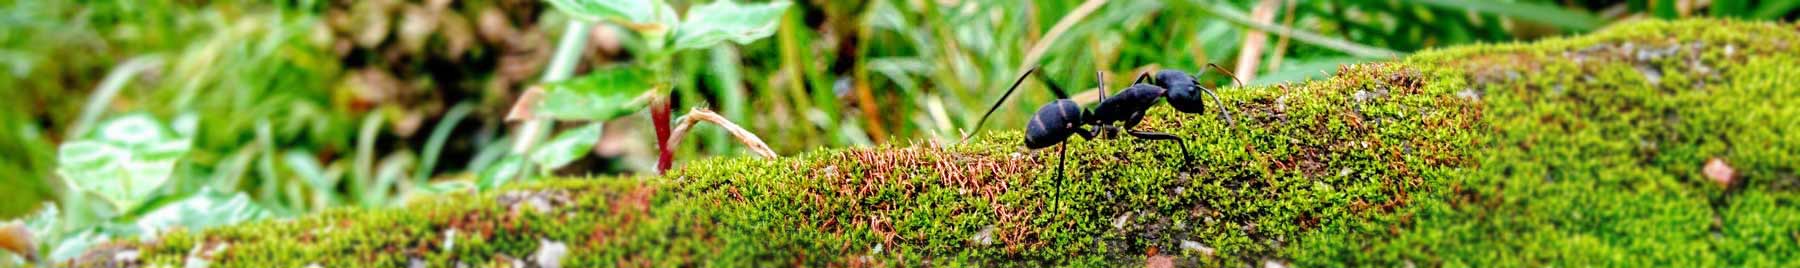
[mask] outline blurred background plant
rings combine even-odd
[[[1220,63],[1254,85],[1328,76],[1338,65],[1385,59],[1424,49],[1470,43],[1528,40],[1591,31],[1622,20],[1714,16],[1758,20],[1791,20],[1800,14],[1800,1],[1550,1],[1398,0],[1389,1],[1195,0],[1135,1],[1075,0],[1017,1],[794,1],[780,13],[768,38],[731,45],[657,48],[663,38],[635,24],[556,10],[551,3],[529,0],[203,1],[145,0],[5,1],[0,8],[0,142],[0,219],[37,215],[30,220],[48,257],[59,247],[97,238],[153,234],[164,226],[200,226],[269,217],[287,217],[339,206],[381,207],[399,204],[410,196],[485,188],[480,177],[527,173],[570,175],[652,172],[655,168],[658,142],[644,109],[629,109],[607,120],[542,124],[555,136],[538,145],[549,168],[525,173],[506,166],[519,164],[511,135],[518,125],[504,121],[511,105],[530,87],[556,88],[569,75],[612,72],[621,66],[648,66],[673,107],[707,107],[763,137],[776,152],[792,154],[815,148],[922,142],[953,143],[1025,66],[1037,64],[1065,85],[1094,85],[1092,73],[1102,71],[1115,86],[1148,69],[1169,68],[1196,71],[1207,62]],[[685,146],[671,149],[684,159],[749,153],[718,128],[697,128]],[[1016,125],[1051,96],[1029,81],[990,124]],[[654,14],[617,14],[655,19],[691,18],[697,8],[716,2],[674,0]],[[217,222],[191,223],[193,215],[218,215]],[[1230,80],[1216,74],[1205,77],[1211,85]]]

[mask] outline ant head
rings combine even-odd
[[[1169,90],[1186,89],[1196,84],[1196,79],[1187,73],[1177,70],[1160,70],[1152,78],[1152,83]]]
[[[1170,106],[1181,112],[1190,113],[1205,113],[1205,100],[1201,90],[1203,90],[1194,77],[1187,73],[1175,70],[1162,70],[1155,75],[1155,83],[1167,89],[1166,98]]]

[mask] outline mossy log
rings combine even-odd
[[[1629,23],[1586,36],[1524,44],[1478,45],[1422,52],[1396,61],[1342,67],[1336,75],[1323,81],[1221,90],[1238,121],[1233,127],[1213,115],[1181,114],[1160,106],[1138,128],[1182,135],[1188,156],[1173,142],[1130,139],[1071,140],[1063,180],[1057,181],[1058,148],[1023,152],[1018,130],[989,130],[965,144],[820,150],[773,160],[747,156],[697,161],[661,177],[559,179],[532,183],[489,193],[442,196],[415,202],[402,209],[340,210],[296,219],[261,222],[105,246],[80,261],[112,261],[108,254],[139,253],[136,264],[175,265],[202,260],[221,267],[487,266],[759,266],[967,265],[1033,266],[1062,264],[1119,266],[1169,263],[1184,266],[1296,265],[1301,266],[1449,266],[1800,267],[1800,101],[1800,71],[1800,28],[1793,24],[1694,20]]]

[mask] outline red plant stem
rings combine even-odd
[[[660,174],[665,173],[672,165],[673,150],[668,143],[671,136],[671,108],[669,100],[666,96],[656,96],[652,101],[650,109],[657,137],[657,146],[660,152],[657,162],[657,172]]]

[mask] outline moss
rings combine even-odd
[[[1174,256],[1179,264],[1225,266],[1281,261],[1310,266],[1800,266],[1790,254],[1800,252],[1799,153],[1800,92],[1784,80],[1800,76],[1796,25],[1696,20],[1632,23],[1588,36],[1526,44],[1484,45],[1425,52],[1394,62],[1347,66],[1329,80],[1223,91],[1239,122],[1233,127],[1211,115],[1187,115],[1159,106],[1140,128],[1186,136],[1185,143],[1128,139],[1072,140],[1059,176],[1060,149],[1022,152],[1019,131],[987,131],[967,144],[822,150],[780,159],[728,158],[697,161],[664,177],[563,179],[520,185],[495,193],[451,195],[410,204],[403,210],[341,210],[308,217],[168,235],[154,241],[129,243],[151,263],[178,264],[196,248],[230,245],[211,257],[223,267],[398,266],[417,261],[436,267],[538,260],[532,253],[557,242],[568,245],[566,264],[585,266],[625,264],[735,266],[803,265],[1040,264],[1139,265],[1150,255]],[[1736,185],[1720,188],[1700,173],[1703,162],[1721,158],[1739,174]]]

